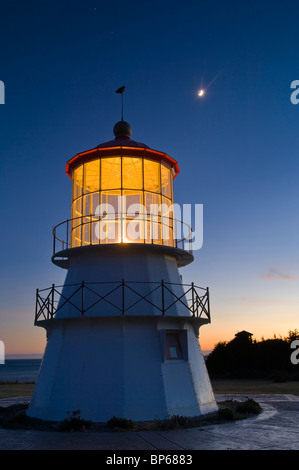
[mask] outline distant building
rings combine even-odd
[[[248,340],[246,341],[252,342],[252,338],[253,334],[244,330],[235,334],[235,338],[243,341],[244,340]]]

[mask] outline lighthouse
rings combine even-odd
[[[162,419],[175,415],[194,417],[215,411],[217,407],[199,343],[199,327],[210,322],[209,291],[194,284],[184,285],[179,270],[194,260],[191,244],[192,231],[184,222],[175,218],[173,183],[179,172],[178,162],[165,153],[133,140],[131,126],[123,118],[113,126],[113,139],[74,156],[66,163],[66,174],[72,179],[71,216],[53,229],[53,263],[66,271],[65,283],[60,286],[54,284],[48,288],[37,289],[36,298],[35,325],[46,329],[47,342],[41,366],[28,412],[29,416],[47,420],[63,421],[74,413],[93,422],[105,422],[114,417],[126,418],[136,421]]]

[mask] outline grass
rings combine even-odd
[[[211,380],[214,393],[217,394],[291,394],[299,396],[299,381],[277,383],[270,380],[258,379],[214,379]],[[5,398],[21,396],[31,396],[33,392],[35,384],[33,383],[0,383],[0,399]]]
[[[299,381],[294,381],[278,383],[270,380],[258,379],[213,379],[211,381],[213,390],[215,394],[291,394],[299,396]]]
[[[24,396],[31,396],[33,392],[35,384],[33,383],[0,383],[0,399],[13,397]]]

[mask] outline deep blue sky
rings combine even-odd
[[[45,342],[44,330],[33,327],[35,289],[63,282],[65,272],[51,264],[52,227],[70,216],[71,181],[65,174],[65,162],[74,155],[113,138],[112,127],[120,117],[120,99],[114,90],[125,84],[124,117],[133,127],[132,138],[170,155],[178,161],[181,172],[175,181],[175,200],[179,203],[204,203],[204,245],[195,255],[194,263],[182,271],[184,281],[211,287],[212,324],[201,329],[203,347],[209,347],[219,340],[229,340],[238,330],[247,329],[256,337],[287,334],[289,329],[298,328],[299,230],[298,210],[299,192],[298,134],[299,106],[291,103],[291,81],[299,79],[298,20],[298,1],[238,0],[180,1],[58,1],[44,2],[15,0],[0,3],[0,78],[5,84],[5,105],[0,105],[1,253],[0,339],[5,342],[8,352],[42,352]],[[197,98],[197,89],[207,88],[204,99]]]

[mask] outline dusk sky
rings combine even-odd
[[[175,201],[180,204],[204,204],[204,239],[202,248],[194,252],[195,262],[180,270],[184,281],[210,288],[212,322],[200,329],[200,342],[203,350],[212,349],[217,342],[231,340],[235,333],[245,329],[257,339],[288,335],[288,330],[299,329],[299,105],[291,103],[291,83],[299,78],[298,0],[273,1],[267,0],[126,1],[64,0],[47,2],[16,0],[2,2],[0,12],[0,79],[5,85],[5,104],[0,104],[1,252],[0,338],[5,344],[6,354],[43,353],[46,342],[45,330],[34,326],[35,289],[63,283],[66,272],[51,263],[53,226],[70,217],[71,180],[65,173],[66,162],[76,154],[113,139],[113,126],[120,118],[120,97],[114,91],[125,84],[124,117],[132,126],[132,139],[169,155],[179,162],[180,173],[174,181]],[[204,97],[196,96],[200,87],[206,90]]]

